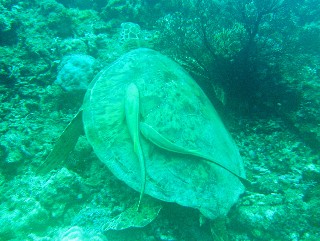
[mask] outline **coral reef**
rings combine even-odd
[[[61,233],[59,236],[59,240],[64,241],[70,241],[74,240],[79,241],[107,241],[107,239],[101,235],[98,235],[92,232],[91,233],[87,233],[81,228],[77,226],[73,226],[66,231]]]
[[[149,46],[173,58],[180,63],[191,73],[214,103],[238,145],[245,162],[248,177],[253,183],[225,219],[225,228],[231,241],[250,240],[314,241],[319,240],[319,193],[320,171],[319,142],[320,104],[319,89],[320,77],[319,46],[319,0],[294,1],[226,0],[222,1],[198,0],[153,1],[127,0],[97,1],[35,0],[26,1],[10,0],[0,0],[0,148],[0,240],[109,240],[118,241],[147,240],[170,240],[207,241],[212,240],[210,228],[222,228],[203,220],[200,225],[198,211],[166,203],[156,219],[146,227],[104,232],[103,227],[137,201],[139,195],[117,180],[96,157],[86,140],[83,136],[64,166],[44,176],[37,175],[36,170],[51,150],[55,141],[80,107],[82,99],[80,94],[76,101],[54,83],[63,67],[59,65],[64,56],[90,56],[88,63],[94,58],[98,63],[97,70],[107,65],[129,49],[139,46]],[[134,28],[134,40],[131,45],[126,34],[121,43],[121,35],[129,21]],[[68,77],[61,72],[59,79],[66,81]],[[88,81],[95,71],[89,68],[93,72],[81,81]]]
[[[89,84],[93,78],[96,73],[95,69],[97,69],[97,65],[96,61],[92,56],[76,54],[74,55],[65,56],[62,60],[58,68],[58,75],[55,83],[60,86],[65,90],[69,92],[80,90],[86,90]]]

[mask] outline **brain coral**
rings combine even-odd
[[[58,68],[58,75],[55,83],[62,87],[65,90],[69,92],[76,90],[86,90],[89,84],[93,78],[95,73],[95,70],[97,66],[97,61],[92,57],[88,55],[76,54],[68,55],[63,58]]]

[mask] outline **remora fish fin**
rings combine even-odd
[[[198,157],[215,164],[221,167],[235,176],[238,177],[241,182],[246,185],[251,184],[250,181],[234,172],[235,171],[231,170],[227,167],[221,163],[212,159],[212,158],[206,155],[202,154],[198,151],[194,150],[189,150],[175,144],[166,138],[158,132],[151,126],[141,121],[140,126],[140,130],[144,137],[157,146],[165,150],[181,154],[190,155]]]
[[[132,82],[127,88],[126,92],[125,103],[125,109],[126,121],[131,138],[133,142],[134,147],[134,151],[138,158],[140,166],[142,183],[141,184],[140,196],[138,205],[137,209],[138,211],[144,194],[146,181],[146,174],[145,161],[140,142],[139,119],[139,92],[137,86]]]

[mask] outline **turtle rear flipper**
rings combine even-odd
[[[65,129],[57,141],[53,149],[47,157],[45,161],[37,170],[37,174],[45,174],[56,168],[66,160],[69,154],[74,148],[78,140],[79,136],[84,133],[83,129],[82,114],[82,110],[80,110],[75,116]]]

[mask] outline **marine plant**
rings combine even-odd
[[[283,44],[282,36],[277,33],[275,35],[269,30],[288,17],[283,12],[283,1],[237,1],[233,0],[227,1],[214,1],[201,0],[197,1],[176,1],[182,11],[168,14],[157,21],[161,34],[159,45],[164,46],[170,50],[172,55],[185,65],[189,66],[189,70],[195,74],[202,77],[204,82],[209,82],[209,85],[218,85],[223,88],[226,93],[229,103],[232,104],[232,99],[240,98],[249,101],[253,98],[255,102],[259,102],[255,96],[257,88],[262,87],[258,84],[265,81],[269,76],[264,77],[260,74],[266,67],[268,71],[272,71],[270,61],[275,62],[280,53],[283,49],[281,45]],[[255,80],[258,75],[260,79],[259,82]]]

